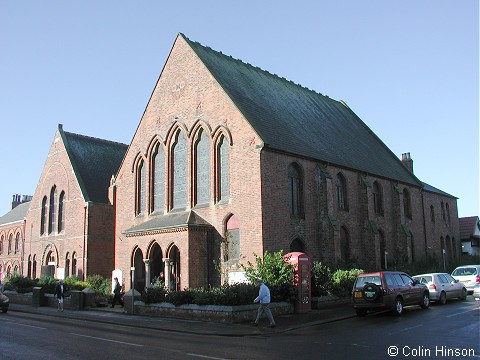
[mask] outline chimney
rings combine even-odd
[[[16,194],[12,196],[12,200],[11,207],[12,210],[20,204],[20,195]]]
[[[408,153],[403,153],[401,156],[401,161],[406,168],[413,174],[414,173],[413,168],[413,161],[410,156],[410,155],[409,151]]]
[[[26,202],[31,201],[32,197],[31,195],[22,195],[16,194],[12,196],[12,201],[11,208],[12,210],[19,205]]]

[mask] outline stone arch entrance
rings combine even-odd
[[[53,244],[49,244],[44,248],[41,270],[41,277],[55,277],[56,267],[58,263],[58,254],[57,250]]]
[[[180,290],[181,269],[180,264],[180,251],[176,245],[172,244],[169,248],[167,254],[167,258],[165,258],[165,280],[167,288],[171,290],[178,291]]]
[[[160,281],[165,282],[165,278],[164,274],[165,266],[162,249],[158,243],[154,241],[149,248],[147,252],[147,259],[145,259],[146,273],[146,283],[148,287],[152,282]]]
[[[137,247],[134,250],[132,256],[132,266],[135,268],[134,273],[134,288],[141,293],[145,288],[145,273],[146,273],[145,269],[144,258],[143,253],[141,249]]]

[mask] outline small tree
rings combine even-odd
[[[246,277],[251,283],[255,283],[257,279],[261,279],[270,286],[274,286],[291,285],[293,282],[293,270],[294,266],[286,262],[283,256],[283,251],[271,253],[267,251],[264,253],[263,258],[254,253],[255,261],[255,265],[247,261],[248,267],[242,266],[246,273]]]

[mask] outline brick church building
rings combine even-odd
[[[62,268],[66,275],[110,274],[115,268],[127,284],[131,282],[132,268],[136,287],[140,291],[156,277],[161,277],[169,287],[176,289],[213,285],[241,279],[244,264],[266,251],[300,251],[327,265],[355,265],[368,270],[443,258],[452,263],[461,255],[456,198],[417,179],[413,172],[413,161],[407,152],[399,159],[389,149],[347,105],[192,41],[180,33],[176,39],[129,146],[65,132],[59,127],[24,221],[24,252],[22,274],[33,277]],[[1,217],[0,236],[9,236]],[[0,251],[0,262],[6,256]]]
[[[154,277],[164,276],[166,283],[177,289],[215,284],[241,277],[242,265],[265,251],[301,251],[329,265],[355,263],[366,269],[385,268],[385,262],[408,263],[425,261],[428,255],[440,258],[442,249],[447,248],[452,261],[460,251],[456,198],[419,181],[413,174],[413,162],[408,153],[399,160],[344,102],[332,99],[192,41],[180,33],[176,39],[111,188],[116,210],[116,267],[123,270],[125,280],[130,281],[129,268],[135,267],[135,280],[139,290]]]
[[[98,274],[109,277],[114,266],[114,240],[113,236],[114,216],[113,207],[108,198],[108,189],[112,175],[115,174],[128,146],[126,145],[67,132],[59,125],[48,153],[36,190],[30,200],[15,207],[0,220],[0,261],[5,257],[17,256],[16,261],[4,260],[8,266],[9,261],[16,266],[16,270],[4,272],[3,276],[10,275],[14,272],[33,278],[48,275],[61,278],[71,276],[77,276],[82,279],[89,275]],[[20,244],[15,246],[15,251],[2,251],[4,239],[12,235],[19,234]],[[13,223],[17,231],[11,230],[12,222],[7,219],[14,219]]]

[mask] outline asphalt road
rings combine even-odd
[[[0,359],[51,359],[55,358],[72,359],[251,359],[407,359],[415,358],[428,359],[480,359],[480,308],[470,295],[467,301],[454,301],[444,306],[432,305],[427,311],[416,307],[407,308],[402,317],[394,317],[388,313],[371,315],[361,318],[354,318],[279,334],[274,333],[247,337],[220,337],[212,335],[192,335],[125,326],[15,312],[0,315]]]

